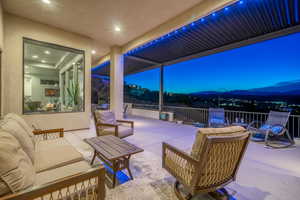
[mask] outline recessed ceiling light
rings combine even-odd
[[[34,58],[34,59],[38,58],[38,55],[33,55],[32,58]]]
[[[50,51],[46,50],[44,53],[48,55],[51,54]]]
[[[94,50],[91,51],[92,54],[96,54],[96,51]]]
[[[49,0],[42,0],[42,2],[46,4],[50,4],[52,2]]]
[[[115,26],[114,30],[117,32],[120,32],[121,30],[122,29],[118,26]]]
[[[45,60],[41,60],[42,63],[46,63],[46,61]]]

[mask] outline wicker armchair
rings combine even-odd
[[[123,120],[116,120],[115,115],[113,112],[109,111],[102,111],[96,110],[94,113],[94,117],[95,125],[97,136],[110,135],[115,135],[116,137],[123,138],[133,135],[134,131],[134,123],[133,121]]]
[[[163,168],[176,178],[176,181],[174,187],[175,193],[179,199],[190,199],[195,195],[199,193],[207,193],[214,192],[225,187],[228,184],[235,180],[238,169],[247,147],[250,135],[243,127],[228,127],[226,128],[205,128],[199,129],[192,151],[190,155],[168,144],[163,143]],[[180,183],[186,188],[189,193],[186,197],[183,196],[179,189]]]
[[[288,130],[286,126],[288,122],[290,114],[289,112],[282,112],[270,111],[266,122],[262,124],[258,121],[254,121],[249,124],[248,129],[250,131],[252,135],[251,139],[254,141],[259,142],[265,142],[265,145],[274,148],[283,148],[291,146],[295,144],[295,143]]]
[[[208,121],[208,127],[220,128],[223,127],[228,126],[229,123],[228,122],[225,118],[225,110],[222,108],[209,108]]]

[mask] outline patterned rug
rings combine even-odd
[[[119,181],[115,188],[111,188],[111,184],[110,180],[111,176],[110,170],[107,166],[108,177],[107,179],[106,190],[106,200],[178,200],[173,190],[173,186],[175,179],[168,173],[162,167],[161,157],[147,151],[144,152],[133,155],[130,161],[130,168],[133,174],[134,180],[129,180],[126,170],[119,172],[117,176]],[[76,147],[78,151],[82,153],[87,161],[91,161],[93,154],[93,149],[88,145],[72,135],[67,135],[65,136],[69,142],[70,142]],[[192,198],[192,200],[215,200],[207,195],[199,195]],[[100,164],[102,163],[97,157],[94,164]]]
[[[173,186],[175,179],[166,172],[161,166],[161,158],[150,152],[147,151],[134,155],[131,159],[130,167],[135,180],[129,180],[124,183],[118,184],[115,188],[107,187],[107,200],[176,200],[177,198],[174,193]],[[194,200],[212,200],[214,199],[207,195],[199,195],[191,199]],[[120,182],[124,182],[124,175],[128,172],[125,170],[120,174],[119,172],[118,177],[122,179]],[[98,159],[97,161],[99,164],[100,162]],[[110,185],[109,183],[106,185]]]

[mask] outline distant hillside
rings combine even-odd
[[[219,95],[223,94],[230,95],[250,95],[259,96],[278,95],[300,95],[300,80],[296,80],[296,81],[285,82],[281,82],[276,84],[273,86],[259,88],[255,88],[247,90],[236,90],[224,92],[212,91],[206,91],[193,93],[191,94],[196,96],[201,95]]]

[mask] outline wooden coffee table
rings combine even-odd
[[[86,139],[85,140],[89,145],[93,147],[94,151],[94,155],[91,163],[92,165],[94,161],[96,156],[100,159],[113,170],[113,187],[115,187],[116,181],[116,173],[121,170],[126,169],[127,169],[128,172],[131,179],[133,179],[133,177],[131,171],[129,167],[129,163],[131,155],[141,152],[145,151],[144,150],[124,140],[117,137],[110,135],[106,135],[108,136],[103,136]]]

